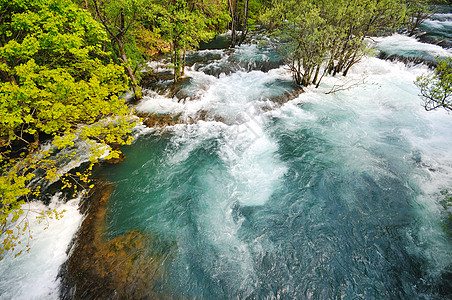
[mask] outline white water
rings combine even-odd
[[[290,82],[290,75],[285,68],[279,68],[266,73],[258,71],[245,72],[241,71],[234,73],[229,76],[224,75],[219,78],[196,71],[187,70],[185,74],[191,78],[191,86],[188,90],[193,90],[194,96],[192,101],[182,101],[175,98],[171,98],[153,93],[149,96],[145,96],[136,109],[145,112],[150,112],[159,114],[166,113],[183,113],[184,117],[192,116],[201,110],[205,110],[209,112],[211,117],[222,117],[227,123],[242,122],[249,118],[249,110],[256,109],[249,105],[249,98],[256,100],[250,105],[265,105],[265,99],[273,94],[278,87],[269,85],[276,80],[285,80]],[[257,101],[261,99],[264,103]],[[210,50],[203,50],[206,52]]]
[[[402,55],[408,57],[420,57],[430,59],[434,59],[436,56],[445,57],[451,56],[452,54],[451,50],[442,48],[441,46],[423,43],[418,41],[416,38],[398,34],[395,34],[389,37],[379,38],[375,38],[376,46],[381,50],[391,55],[393,54]]]
[[[267,73],[256,71],[246,73],[240,72],[218,78],[188,70],[187,75],[192,77],[193,83],[204,87],[196,100],[178,104],[176,99],[165,99],[167,112],[183,113],[188,116],[202,109],[226,121],[227,127],[224,123],[202,121],[189,127],[191,133],[187,135],[186,127],[174,127],[178,142],[193,151],[209,139],[222,137],[224,143],[219,152],[224,168],[210,170],[204,178],[205,190],[211,191],[201,205],[203,210],[199,212],[199,227],[208,229],[203,234],[209,237],[230,271],[238,277],[226,279],[233,286],[239,286],[243,297],[251,295],[257,279],[251,252],[271,253],[275,247],[264,237],[249,244],[244,243],[239,233],[243,219],[234,220],[233,207],[239,203],[240,207],[265,205],[273,195],[281,189],[287,168],[278,157],[278,145],[266,128],[269,121],[276,117],[285,121],[284,131],[297,130],[301,127],[314,128],[333,145],[338,149],[334,158],[324,157],[348,161],[346,172],[370,172],[375,180],[384,182],[391,178],[402,181],[405,187],[421,191],[421,196],[411,199],[415,204],[417,229],[407,229],[404,234],[409,242],[405,251],[428,261],[426,272],[432,277],[439,276],[444,269],[452,264],[451,243],[440,227],[441,199],[439,191],[452,186],[452,154],[449,150],[452,146],[452,117],[443,111],[427,112],[422,107],[417,88],[413,83],[417,76],[430,72],[425,66],[408,67],[401,63],[394,63],[372,58],[366,58],[351,69],[347,77],[325,78],[319,89],[311,87],[303,95],[279,107],[265,100],[272,95],[266,90],[269,84],[278,80],[290,80],[290,75],[283,67]],[[428,57],[451,55],[450,51],[437,46],[418,42],[413,38],[397,35],[376,40],[378,47],[388,53]],[[148,98],[141,104],[140,109],[153,113],[153,98]],[[354,86],[333,94],[326,95],[332,88]],[[387,166],[399,157],[403,160],[395,166]],[[222,270],[225,266],[220,263],[209,268]],[[189,154],[183,151],[176,154],[185,153],[183,160],[188,159]],[[273,108],[267,112],[261,111],[262,107]],[[400,172],[405,173],[406,178],[398,178]],[[390,168],[400,169],[393,173]]]
[[[57,276],[60,266],[68,257],[67,252],[69,244],[81,224],[82,216],[78,210],[79,199],[74,199],[62,204],[57,195],[52,198],[51,204],[47,207],[40,203],[32,203],[23,207],[24,211],[30,210],[28,216],[31,232],[31,238],[27,233],[20,238],[22,245],[29,243],[31,249],[28,253],[24,252],[16,258],[14,258],[14,253],[8,252],[0,263],[0,299],[8,300],[15,299],[59,299],[59,283]],[[48,219],[40,224],[36,218],[41,211],[45,211],[48,209],[55,209],[59,212],[63,212],[64,217],[59,220],[53,219]]]
[[[442,29],[445,27],[452,27],[452,21],[448,21],[432,20],[426,20],[425,19],[424,24],[430,27],[441,29]],[[451,18],[452,20],[452,14],[443,14],[442,16],[446,18]]]
[[[353,68],[346,81],[358,82],[364,73],[366,84],[331,95],[322,95],[321,92],[326,91],[343,79],[327,78],[319,90],[311,89],[292,102],[314,105],[316,114],[307,116],[306,121],[317,120],[328,110],[335,109],[349,115],[353,121],[340,123],[338,127],[333,119],[325,129],[329,138],[335,144],[344,148],[350,166],[359,169],[373,159],[370,153],[373,149],[366,145],[373,145],[377,150],[385,139],[381,134],[387,131],[389,136],[396,132],[399,137],[411,145],[412,151],[404,158],[409,161],[412,155],[417,156],[417,174],[408,185],[419,185],[423,191],[422,196],[418,198],[418,216],[419,232],[406,232],[410,238],[420,240],[407,251],[423,255],[430,263],[430,272],[437,274],[452,264],[451,242],[440,226],[441,204],[442,197],[439,192],[452,187],[452,115],[444,111],[426,112],[421,105],[421,100],[417,97],[418,89],[413,83],[416,77],[430,71],[424,66],[407,67],[402,63],[393,63],[373,58],[367,58]],[[303,114],[303,106],[295,108],[292,103],[288,103],[288,112],[277,114],[288,120],[287,127],[296,127],[300,119],[296,114]],[[374,168],[380,168],[382,161],[373,161]],[[427,45],[421,50],[426,52],[432,49]],[[359,123],[359,130],[349,127]],[[401,151],[396,147],[393,151]],[[381,127],[375,131],[375,126]],[[300,112],[294,113],[294,109]]]
[[[406,185],[419,185],[423,195],[416,199],[418,216],[419,231],[406,231],[407,238],[420,241],[410,244],[409,252],[425,256],[429,263],[429,273],[439,272],[452,263],[451,245],[440,227],[439,191],[452,186],[452,116],[442,111],[425,112],[417,95],[418,91],[413,82],[417,76],[429,71],[423,65],[409,68],[400,63],[392,63],[373,58],[367,58],[350,70],[348,77],[325,78],[319,89],[309,88],[306,93],[280,107],[266,100],[279,86],[271,85],[276,81],[291,81],[291,76],[283,67],[266,73],[258,71],[233,73],[229,76],[223,75],[218,78],[190,69],[185,73],[192,78],[193,101],[182,102],[155,94],[147,97],[136,107],[142,111],[160,113],[182,113],[187,118],[202,110],[208,111],[208,116],[222,121],[200,121],[193,125],[177,125],[168,129],[173,131],[172,144],[183,147],[168,158],[168,166],[175,165],[188,159],[191,153],[209,139],[221,137],[224,142],[217,151],[224,167],[211,169],[204,175],[203,185],[213,193],[199,200],[200,205],[197,223],[201,227],[221,258],[214,267],[221,269],[226,265],[230,272],[228,280],[245,291],[242,295],[250,295],[257,284],[257,277],[252,253],[273,253],[278,248],[264,236],[257,238],[247,245],[239,234],[243,219],[234,219],[233,211],[235,206],[248,207],[263,206],[272,201],[271,196],[281,190],[288,168],[279,156],[277,138],[266,129],[274,118],[282,119],[284,128],[288,131],[310,126],[323,134],[328,142],[337,147],[337,156],[347,161],[351,170],[358,171],[371,166],[377,175],[384,167],[385,161],[376,160],[374,151],[387,151],[386,156],[396,155],[407,150],[401,149],[395,144],[385,150],[381,146],[390,137],[396,136],[409,146],[410,151],[402,155],[405,164],[415,155],[418,175],[406,180]],[[65,204],[58,203],[55,198],[51,206],[67,210],[62,221],[51,220],[46,231],[34,223],[30,254],[23,254],[15,259],[10,255],[0,262],[0,299],[54,299],[58,297],[58,284],[56,277],[59,267],[66,258],[66,250],[83,217],[77,212],[78,200],[72,200]],[[422,53],[429,56],[451,56],[450,52],[439,47],[420,43],[413,39],[399,35],[377,40],[377,44],[383,51]],[[364,75],[364,84],[335,94],[325,95],[334,86],[351,85],[362,80]],[[242,52],[248,59],[257,51],[257,47],[244,46]],[[33,209],[44,209],[43,205],[33,204]],[[261,60],[267,59],[261,54],[257,54]],[[273,109],[264,112],[263,107]]]

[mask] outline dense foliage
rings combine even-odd
[[[95,19],[99,20],[104,26],[110,38],[110,45],[118,62],[123,64],[130,79],[137,99],[141,98],[141,92],[138,85],[139,77],[138,71],[144,62],[150,60],[152,56],[161,53],[171,53],[171,66],[174,70],[174,80],[177,82],[183,74],[186,51],[196,49],[201,41],[206,41],[212,38],[219,32],[225,30],[228,19],[226,0],[173,0],[169,1],[153,0],[124,0],[120,1],[106,0],[93,0],[88,2],[81,1],[81,5],[90,11]]]
[[[127,85],[121,67],[106,60],[106,53],[102,51],[102,44],[107,38],[101,26],[86,13],[67,1],[50,1],[27,1],[10,4],[8,0],[2,5],[1,42],[0,54],[1,58],[1,123],[0,136],[7,145],[13,140],[22,138],[24,133],[35,135],[39,131],[51,134],[60,134],[72,129],[79,123],[92,123],[101,116],[107,116],[119,110],[121,102],[108,96],[124,91]]]
[[[96,161],[108,148],[106,144],[128,142],[127,135],[130,131],[129,109],[117,95],[126,90],[128,83],[123,67],[111,62],[108,54],[101,49],[107,40],[107,36],[101,25],[93,19],[91,15],[68,0],[46,0],[38,1],[22,0],[12,1],[0,0],[0,116],[0,138],[2,149],[0,156],[0,232],[7,234],[0,251],[14,247],[18,235],[12,231],[9,220],[13,214],[13,221],[23,213],[19,206],[31,197],[40,194],[40,184],[29,184],[34,178],[39,177],[52,181],[61,179],[65,172],[60,172],[56,157],[50,158],[50,152],[72,146],[77,138],[89,144],[93,151],[92,162]],[[55,137],[54,144],[47,152],[35,153],[40,145],[39,137],[44,134]],[[7,150],[21,146],[25,147],[21,155]],[[78,173],[79,180],[86,180],[86,176]],[[107,118],[111,118],[110,122],[98,122]],[[74,154],[65,153],[64,156],[72,156],[75,160]],[[28,225],[22,225],[21,230],[25,230]],[[118,155],[113,151],[110,156]],[[66,185],[72,185],[66,180]]]

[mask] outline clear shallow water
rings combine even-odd
[[[182,103],[172,99],[148,98],[138,107],[147,112],[157,111],[155,101],[168,110],[188,114],[202,110],[222,121],[201,121],[192,125],[177,125],[159,133],[152,131],[143,134],[132,146],[125,149],[127,160],[123,163],[106,169],[107,179],[116,183],[117,187],[110,202],[109,233],[112,237],[137,228],[153,234],[163,241],[176,241],[177,249],[156,289],[166,295],[201,299],[344,298],[348,299],[439,298],[451,296],[450,284],[444,274],[450,271],[452,260],[451,241],[440,229],[440,190],[451,186],[452,154],[452,117],[444,112],[424,112],[412,81],[428,69],[421,66],[411,68],[370,57],[355,67],[345,81],[339,77],[326,79],[319,89],[309,89],[299,97],[281,106],[266,100],[290,90],[290,74],[281,68],[267,72],[238,72],[217,78],[192,70],[187,72],[193,85],[204,87],[195,100]],[[335,85],[352,84],[363,79],[365,83],[350,90],[324,95]],[[244,46],[243,53],[260,57],[259,48]]]

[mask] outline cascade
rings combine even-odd
[[[243,45],[234,50],[199,50],[188,55],[187,80],[178,92],[182,97],[169,97],[149,90],[136,109],[141,113],[176,114],[183,122],[160,129],[137,128],[135,143],[123,149],[127,158],[123,163],[104,167],[98,173],[114,186],[105,211],[104,234],[109,246],[138,234],[150,240],[149,257],[157,257],[161,267],[153,278],[151,295],[173,298],[226,299],[319,299],[360,297],[365,299],[430,298],[451,298],[452,258],[452,241],[441,229],[442,212],[440,191],[452,187],[452,117],[444,111],[424,112],[414,81],[416,77],[430,71],[427,66],[387,61],[373,57],[365,58],[352,68],[345,79],[339,76],[325,78],[318,89],[310,87],[300,94],[292,87],[290,74],[271,49],[254,45]],[[61,296],[59,269],[68,256],[67,249],[82,220],[77,199],[62,203],[56,194],[50,206],[67,210],[62,220],[50,220],[47,231],[35,226],[31,253],[15,258],[7,256],[0,264],[0,299],[56,299]],[[451,50],[435,45],[421,43],[418,39],[398,34],[376,39],[376,47],[385,53],[427,59],[437,56],[452,56]],[[448,28],[452,19],[451,14],[439,14],[424,24],[431,30]],[[126,289],[138,289],[138,283],[128,280]],[[44,205],[33,203],[37,210]]]

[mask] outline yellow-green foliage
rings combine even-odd
[[[51,134],[59,134],[73,129],[79,123],[92,124],[101,117],[126,109],[116,97],[109,97],[125,90],[127,82],[122,67],[105,60],[106,55],[102,50],[102,44],[108,39],[100,23],[95,22],[89,14],[69,1],[61,0],[48,0],[46,1],[23,1],[22,5],[5,0],[1,5],[2,14],[6,9],[9,16],[3,17],[1,28],[2,34],[0,51],[2,78],[0,89],[0,109],[1,119],[0,136],[13,140],[19,138],[22,133],[34,134],[37,130]]]
[[[58,159],[55,159],[54,149],[61,149],[73,146],[76,135],[90,144],[93,152],[90,162],[94,163],[109,149],[105,145],[109,143],[130,144],[129,132],[134,123],[129,116],[130,112],[124,102],[117,95],[124,92],[129,85],[123,67],[110,61],[108,54],[103,51],[103,46],[107,41],[107,36],[101,24],[95,21],[90,14],[68,0],[0,0],[0,145],[5,149],[16,140],[22,140],[29,147],[23,156],[14,158],[7,152],[0,153],[0,231],[2,242],[0,246],[0,253],[15,248],[20,231],[25,232],[28,226],[26,221],[14,230],[10,227],[13,222],[20,222],[19,218],[23,218],[21,205],[40,192],[40,185],[31,186],[30,181],[38,177],[47,179],[52,181],[62,179],[65,187],[72,187],[88,180],[89,169],[83,174],[67,174],[59,169]],[[55,136],[53,150],[37,153],[39,131]],[[109,157],[117,156],[117,151],[111,151]]]
[[[446,58],[437,58],[437,62],[438,64],[433,74],[429,74],[418,77],[415,83],[420,89],[420,95],[424,102],[424,106],[427,111],[434,110],[440,108],[446,109],[448,111],[452,111],[452,60],[451,56]]]

